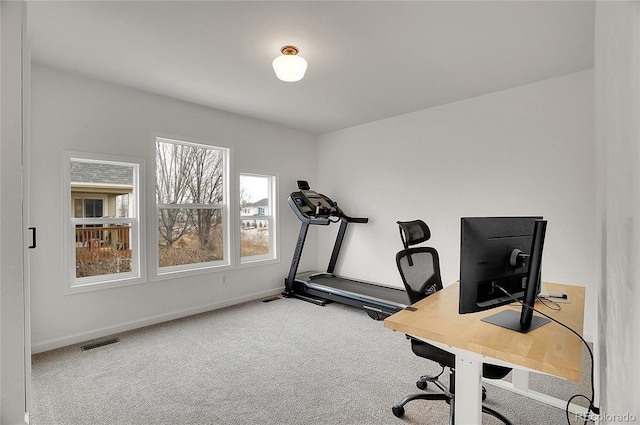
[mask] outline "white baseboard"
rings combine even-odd
[[[112,326],[105,327],[60,338],[53,339],[32,345],[30,353],[35,354],[111,335],[177,319],[218,309],[251,301],[270,296],[276,295],[282,292],[282,288],[275,288],[269,290],[237,298],[191,308],[166,313],[133,321],[127,322]]]

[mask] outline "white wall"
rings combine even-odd
[[[549,221],[543,261],[543,280],[587,286],[587,313],[585,319],[585,332],[593,337],[596,323],[595,262],[595,156],[592,70],[566,76],[395,117],[323,135],[318,140],[318,181],[315,188],[339,203],[347,214],[370,217],[369,224],[351,226],[336,272],[343,275],[380,283],[402,286],[395,264],[395,253],[402,248],[396,220],[424,219],[432,229],[431,243],[440,252],[443,283],[455,282],[459,276],[460,216],[542,215]],[[326,264],[335,232],[319,232],[319,264]]]
[[[601,399],[601,415],[633,415],[640,419],[640,399],[638,395],[640,345],[639,314],[640,296],[640,225],[640,2],[598,2],[596,10],[596,44],[595,69],[598,155],[600,176],[598,219],[602,226],[599,233],[602,246],[599,297],[599,321],[598,326]],[[630,422],[611,417],[610,423]]]
[[[316,177],[316,136],[239,116],[92,80],[35,65],[32,71],[31,134],[32,222],[38,229],[38,247],[31,257],[31,314],[33,351],[37,352],[123,330],[276,293],[282,290],[299,229],[299,222],[286,203],[287,194],[296,189],[296,179]],[[150,237],[153,231],[154,197],[152,136],[154,132],[232,147],[234,159],[234,184],[240,172],[275,174],[279,179],[278,205],[280,213],[280,263],[227,271],[229,284],[223,286],[221,272],[73,295],[62,295],[62,209],[69,207],[61,204],[62,194],[67,188],[62,187],[61,160],[62,149],[145,158],[147,168],[146,197],[148,249],[153,249]],[[315,234],[310,234],[310,243],[306,250],[301,268],[316,268]]]

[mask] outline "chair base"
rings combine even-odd
[[[435,376],[427,375],[423,375],[416,383],[417,387],[421,389],[426,389],[427,382],[431,382],[440,389],[443,393],[420,393],[404,397],[401,401],[392,407],[392,412],[396,417],[401,418],[405,412],[404,406],[409,402],[415,400],[437,400],[444,401],[450,405],[449,420],[449,425],[454,425],[455,401],[455,395],[451,392],[446,387],[442,382],[438,380],[439,375]],[[507,418],[498,412],[488,407],[483,405],[482,412],[493,416],[502,422],[506,425],[513,425]],[[482,389],[482,400],[486,400],[486,391],[484,387]],[[452,370],[450,372],[450,379],[454,381],[455,375]]]
[[[392,407],[392,412],[396,417],[400,418],[404,416],[405,412],[404,406],[409,402],[415,400],[439,400],[447,402],[450,406],[450,413],[449,424],[454,425],[454,413],[455,409],[454,402],[454,398],[444,394],[413,394],[415,395],[408,396],[404,398],[397,404]],[[507,418],[498,412],[484,405],[482,407],[482,412],[493,416],[502,422],[506,425],[514,425]]]
[[[395,416],[400,418],[405,414],[404,405],[411,401],[420,399],[421,400],[439,400],[444,401],[450,404],[452,400],[452,397],[446,394],[442,393],[443,394],[415,394],[408,396],[404,398],[398,403],[392,407],[392,411]]]

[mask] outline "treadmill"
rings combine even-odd
[[[345,234],[349,223],[367,223],[369,218],[355,218],[347,216],[329,197],[311,190],[306,181],[297,181],[299,191],[292,193],[288,199],[288,203],[302,223],[288,276],[285,280],[285,289],[282,295],[286,297],[294,297],[323,306],[332,301],[364,309],[372,319],[381,320],[409,306],[409,297],[404,289],[346,278],[335,275],[334,271]],[[340,221],[340,226],[328,267],[326,272],[313,271],[298,273],[298,268],[309,225],[321,225],[326,226]]]

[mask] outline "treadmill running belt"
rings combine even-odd
[[[396,289],[347,279],[333,276],[320,275],[310,277],[309,285],[317,284],[333,288],[340,291],[346,291],[357,294],[365,298],[369,297],[384,300],[402,305],[410,305],[408,296],[406,292],[400,288]]]

